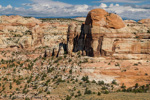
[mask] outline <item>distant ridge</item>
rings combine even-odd
[[[71,18],[83,17],[87,17],[85,16],[68,16],[64,17],[34,17],[38,19],[43,18],[62,18],[66,19],[70,18],[73,19]],[[133,19],[121,18],[124,20],[132,20],[136,21],[136,22],[140,20],[140,19],[137,20]]]
[[[80,17],[87,17],[85,16],[66,16],[54,17],[40,17],[28,16],[22,16],[25,17],[33,17],[38,19],[43,18],[62,18],[66,19],[71,18],[69,19]],[[124,18],[122,17],[123,20],[133,20],[137,22],[138,21],[142,19],[130,19]],[[7,14],[9,15],[5,15],[7,16],[11,16],[13,14]],[[19,16],[21,16],[20,14]],[[1,14],[1,16],[2,16],[2,15]]]
[[[87,17],[85,16],[68,16],[64,17],[34,17],[38,19],[41,18],[72,18],[83,17]]]

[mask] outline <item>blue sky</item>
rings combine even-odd
[[[150,18],[150,0],[1,0],[0,3],[0,15],[19,15],[24,16],[43,17],[55,17],[74,16],[86,16],[88,12],[92,9],[97,8],[101,8],[111,13],[116,13],[122,17],[128,19],[139,19]]]
[[[99,2],[103,2],[104,3],[103,1],[108,2],[105,4],[118,3],[122,5],[127,4],[132,4],[134,4],[130,2],[130,1],[134,1],[138,3],[135,3],[133,3],[139,5],[150,4],[150,0],[93,0],[95,1],[91,0],[52,0],[54,1],[58,1],[71,4],[75,5],[80,4],[95,5],[99,5],[98,1]],[[20,7],[21,7],[23,3],[33,3],[32,0],[1,0],[0,3],[1,5],[6,6],[9,4],[13,6]],[[123,2],[123,1],[127,1],[128,2]],[[139,3],[137,2],[141,2]]]

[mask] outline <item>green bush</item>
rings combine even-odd
[[[48,91],[47,94],[50,94],[50,91]]]
[[[84,94],[92,94],[92,91],[87,89],[86,87]]]
[[[26,97],[25,100],[30,100],[30,99]]]
[[[78,96],[82,96],[81,95],[80,89],[77,93],[78,93]]]
[[[22,83],[18,80],[16,80],[16,84],[19,85]]]
[[[67,94],[66,100],[71,100],[71,96],[68,96]]]
[[[117,85],[117,83],[115,79],[114,81],[113,79],[112,84]]]
[[[104,86],[100,89],[104,90],[108,89],[108,88]]]
[[[104,81],[98,81],[98,85],[104,85],[105,84]]]
[[[105,90],[104,93],[105,94],[109,94],[109,91]]]
[[[94,81],[93,79],[92,83],[96,83],[95,79]]]
[[[12,89],[12,84],[10,82],[9,88]]]
[[[83,81],[88,83],[89,81],[89,80],[88,76],[83,76],[82,79]]]
[[[135,85],[135,88],[138,88],[139,86],[137,82]]]
[[[124,84],[124,82],[121,87],[123,89],[127,88],[126,87]]]
[[[101,94],[99,91],[97,95],[100,96]]]

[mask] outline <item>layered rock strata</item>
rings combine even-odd
[[[131,21],[123,21],[119,16],[115,14],[111,14],[102,9],[93,9],[95,10],[91,10],[88,14],[85,22],[82,26],[74,23],[71,24],[69,28],[67,42],[68,40],[68,51],[71,55],[71,52],[83,51],[84,52],[85,51],[87,56],[98,57],[103,56],[107,56],[112,58],[121,59],[150,59],[150,31],[149,22],[147,25],[147,20],[143,22],[144,24],[138,23],[142,21],[137,22]]]
[[[63,41],[65,41],[67,37],[66,36],[68,29],[68,23],[70,22],[56,22],[58,21],[52,22],[44,22],[41,20],[34,18],[26,18],[19,16],[0,16],[0,49],[11,47],[18,47],[24,49],[34,49],[38,47],[47,46],[52,46],[58,43],[58,44],[62,42]]]

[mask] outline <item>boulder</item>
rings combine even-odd
[[[115,14],[106,12],[105,10],[101,9],[94,9],[90,11],[87,16],[85,23],[85,25],[89,25],[103,27],[110,28],[119,29],[125,27],[125,25],[121,17]]]

